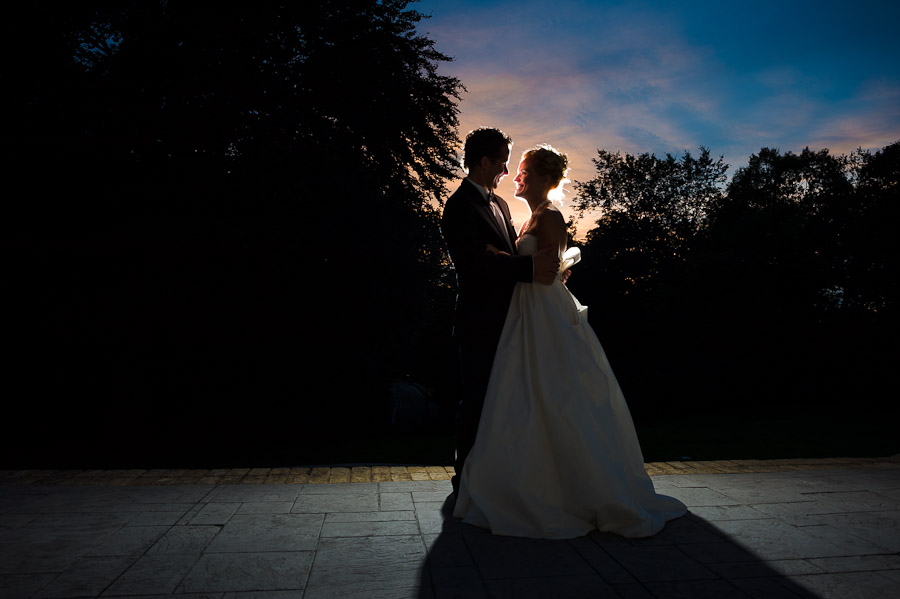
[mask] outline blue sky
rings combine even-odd
[[[510,167],[513,172],[521,152],[537,143],[549,143],[570,154],[571,180],[588,179],[593,175],[590,160],[598,148],[631,153],[679,154],[705,146],[736,169],[764,146],[797,152],[807,147],[846,154],[858,147],[878,149],[900,139],[900,2],[863,0],[852,2],[769,0],[736,3],[697,1],[689,3],[567,0],[474,2],[466,0],[423,0],[409,6],[432,17],[421,22],[420,29],[436,42],[437,49],[455,59],[441,67],[441,73],[458,77],[467,88],[460,106],[460,134],[480,125],[499,126],[515,139]],[[518,202],[510,201],[517,224],[527,217],[527,210]],[[513,200],[510,176],[501,185],[500,195]]]

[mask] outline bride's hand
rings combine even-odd
[[[502,251],[490,244],[486,244],[486,251],[490,252],[496,255],[502,255],[507,256],[511,255],[508,252]]]

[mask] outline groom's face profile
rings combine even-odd
[[[485,157],[486,165],[486,171],[490,178],[493,189],[497,189],[501,180],[509,173],[508,168],[508,164],[510,153],[510,148],[506,145],[498,154],[494,159]]]

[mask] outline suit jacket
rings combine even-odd
[[[454,335],[462,343],[492,343],[491,354],[499,339],[516,282],[531,282],[533,274],[532,257],[517,255],[514,242],[516,234],[512,225],[508,205],[503,199],[493,195],[506,220],[506,231],[501,229],[488,203],[472,182],[464,179],[460,186],[447,200],[441,219],[441,229],[456,272],[458,289]],[[510,256],[499,256],[485,250],[487,243],[508,252]]]

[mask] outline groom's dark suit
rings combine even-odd
[[[474,442],[495,353],[505,320],[513,290],[517,282],[532,282],[533,262],[531,256],[517,256],[514,241],[516,236],[506,202],[495,195],[487,200],[475,184],[466,178],[447,201],[442,215],[441,228],[456,272],[458,287],[455,324],[453,334],[459,349],[462,392],[457,421],[457,455],[453,485],[456,490],[465,460]],[[503,214],[503,226],[497,221],[490,204],[493,200]],[[485,249],[488,244],[511,254],[507,256],[496,255]]]

